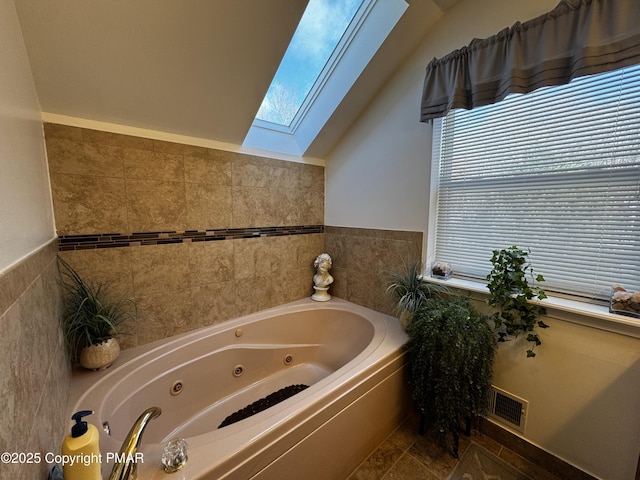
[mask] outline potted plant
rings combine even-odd
[[[533,301],[547,298],[543,289],[534,283],[545,281],[541,274],[535,275],[532,266],[528,259],[528,253],[513,245],[506,249],[494,250],[491,260],[493,267],[487,278],[490,295],[487,301],[489,305],[498,309],[491,317],[495,323],[495,328],[498,333],[498,341],[503,342],[522,333],[527,335],[527,340],[532,343],[532,347],[527,351],[527,357],[535,357],[534,348],[542,343],[538,335],[535,331],[536,327],[549,328],[539,317],[545,313],[545,309]],[[531,286],[528,279],[531,278]]]
[[[112,300],[108,290],[108,285],[104,283],[88,282],[82,279],[76,271],[66,262],[58,256],[59,267],[64,291],[64,308],[61,325],[71,357],[87,369],[100,370],[109,367],[121,351],[116,338],[121,333],[120,328],[125,321],[136,317],[137,311],[135,303],[129,299]]]
[[[414,260],[409,261],[403,260],[403,270],[391,272],[387,284],[386,293],[392,296],[395,302],[396,313],[402,326],[406,329],[410,323],[416,311],[418,311],[425,301],[429,299],[449,291],[445,286],[433,283],[426,282],[422,280],[423,265],[420,261]]]
[[[453,457],[458,457],[458,433],[462,423],[466,422],[468,435],[471,418],[485,415],[488,405],[488,394],[491,384],[493,362],[496,346],[495,336],[488,322],[489,317],[478,312],[466,297],[454,296],[450,298],[431,298],[424,301],[416,312],[407,329],[409,340],[407,344],[407,372],[413,395],[421,415],[420,433],[424,433],[425,420],[436,431],[446,435],[453,433]]]

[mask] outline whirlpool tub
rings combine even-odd
[[[163,413],[149,423],[143,435],[138,465],[138,479],[235,479],[239,480],[296,479],[316,480],[345,479],[400,422],[407,414],[407,400],[402,371],[406,337],[397,319],[333,297],[328,303],[302,300],[248,315],[165,340],[125,351],[117,363],[103,373],[85,372],[74,377],[74,389],[80,392],[71,410],[91,409],[96,413],[86,419],[99,427],[103,477],[107,478],[112,466],[104,461],[109,452],[118,452],[123,439],[138,416],[150,406],[160,407]],[[188,443],[188,462],[182,471],[172,474],[163,473],[161,457],[164,444],[173,437],[183,437]],[[219,427],[231,414],[294,385],[304,387],[301,391],[245,419]]]

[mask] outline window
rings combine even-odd
[[[297,31],[258,113],[242,145],[292,155],[304,155],[309,147],[373,57],[409,5],[402,0],[352,0],[310,0]],[[300,50],[310,49],[317,36],[299,31],[307,26],[319,27],[326,31],[338,28],[325,47],[326,63],[317,62],[314,68],[304,66],[292,67],[288,57]],[[319,15],[320,6],[327,7],[332,5],[339,11],[345,7],[346,14]],[[304,19],[311,13],[311,23]],[[295,87],[283,87],[284,83]]]
[[[311,0],[300,22],[257,114],[256,119],[289,127],[301,106],[354,17],[363,0]]]
[[[545,290],[595,299],[607,299],[612,284],[620,284],[628,290],[640,290],[640,69],[640,65],[608,73],[579,78],[564,86],[542,88],[526,95],[511,95],[501,102],[469,111],[456,109],[434,125],[434,168],[436,213],[429,258],[453,263],[457,275],[483,280],[490,270],[491,251],[512,245],[531,250],[530,258],[536,271],[545,275]]]

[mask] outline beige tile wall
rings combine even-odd
[[[57,246],[53,241],[0,276],[0,354],[1,358],[0,379],[0,452],[40,453],[43,459],[40,463],[3,464],[0,468],[0,480],[46,479],[47,466],[43,456],[48,452],[58,453],[64,433],[70,420],[66,418],[68,396],[71,374],[62,336],[58,325],[61,309],[61,295],[55,258]]]
[[[421,256],[423,232],[396,231],[358,228],[325,226],[325,249],[333,259],[332,275],[335,281],[330,291],[336,296],[378,311],[390,314],[394,314],[394,302],[385,292],[390,272],[401,271],[405,261],[420,260]]]
[[[299,225],[322,225],[324,218],[324,167],[315,166],[180,144],[46,123],[45,130],[57,231],[59,235],[70,235],[117,232],[172,231]]]
[[[45,129],[57,230],[60,235],[148,232],[307,225],[322,225],[324,218],[324,171],[322,167],[47,123]],[[71,251],[60,252],[86,278],[109,281],[118,295],[125,295],[136,300],[141,316],[122,342],[125,347],[138,345],[304,297],[312,293],[313,259],[326,249],[333,259],[331,294],[386,313],[393,313],[393,304],[384,294],[387,273],[401,266],[404,258],[420,258],[422,233],[353,228],[325,227],[325,233],[248,238],[228,240]]]
[[[125,295],[136,300],[140,314],[136,323],[128,328],[129,334],[121,339],[125,348],[146,343],[304,297],[312,293],[313,260],[323,249],[323,234],[309,234],[219,241],[72,251],[59,253],[85,278],[112,283],[116,296]]]
[[[59,235],[99,234],[306,225],[322,225],[324,214],[324,171],[322,167],[66,126],[46,124],[45,130],[57,231]],[[86,279],[110,281],[116,294],[135,298],[141,316],[121,343],[127,348],[301,298],[312,293],[313,260],[325,247],[322,233],[212,241],[60,252]]]

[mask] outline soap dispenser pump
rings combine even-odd
[[[64,438],[61,450],[65,460],[63,467],[63,475],[65,480],[101,480],[101,457],[99,449],[99,433],[97,427],[82,420],[86,416],[95,413],[90,410],[77,411],[70,418],[76,422],[71,429],[71,434]]]

